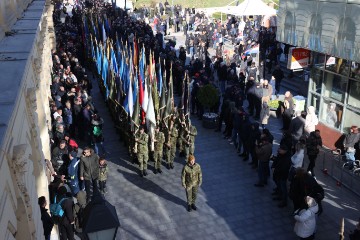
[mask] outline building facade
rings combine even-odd
[[[341,137],[343,133],[347,133],[352,125],[360,126],[360,26],[357,24],[360,20],[360,16],[358,13],[360,9],[360,0],[282,0],[280,4],[278,15],[279,23],[277,34],[278,41],[311,50],[309,65],[310,76],[307,106],[315,106],[320,122],[317,128],[321,130],[325,145],[330,148],[340,147]]]
[[[51,124],[49,107],[48,103],[50,94],[51,77],[50,73],[52,65],[51,58],[51,49],[55,42],[52,18],[52,8],[50,1],[40,0],[0,0],[0,110],[0,227],[1,239],[12,239],[23,240],[44,238],[40,211],[37,201],[39,196],[48,196],[48,181],[46,176],[45,159],[50,157],[49,135],[47,123]]]

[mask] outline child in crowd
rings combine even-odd
[[[106,182],[107,178],[108,168],[106,161],[104,157],[100,157],[99,162],[99,189],[102,194],[103,194],[107,193],[106,188]]]

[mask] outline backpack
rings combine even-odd
[[[65,198],[61,199],[57,204],[56,199],[57,196],[55,196],[54,201],[54,203],[50,204],[50,212],[55,222],[58,222],[58,220],[62,219],[63,215],[64,217],[64,211],[61,205],[63,201],[67,199],[68,198]]]
[[[100,127],[98,126],[94,126],[93,131],[93,135],[98,137],[99,136],[102,134],[102,131]]]

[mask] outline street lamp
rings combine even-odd
[[[91,202],[85,207],[83,216],[84,218],[83,229],[86,239],[91,240],[114,240],[116,236],[118,227],[120,226],[120,224],[116,211],[115,207],[105,200],[103,196],[100,195],[100,193],[96,193],[92,198]]]

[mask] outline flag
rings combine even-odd
[[[127,115],[133,116],[133,89],[131,79],[130,81],[128,91],[128,93],[125,99],[124,103],[124,107],[126,111],[129,114]]]
[[[132,121],[134,125],[138,128],[140,124],[140,118],[139,120],[140,111],[139,96],[136,99],[135,105],[134,106],[134,110],[132,116]]]
[[[153,100],[151,92],[151,88],[150,86],[150,91],[148,92],[150,92],[149,96],[147,109],[146,114],[147,112],[146,117],[147,121],[148,120],[155,125],[156,125],[156,120],[154,108]]]
[[[158,73],[158,86],[159,94],[160,98],[162,96],[162,92],[163,78],[161,68],[160,60],[159,58],[159,62],[158,64],[159,68]]]
[[[102,47],[101,43],[100,43],[97,48],[96,59],[96,63],[99,76],[101,74],[102,62]]]
[[[116,74],[114,75],[118,75],[119,73],[119,71],[116,57],[115,52],[111,46],[110,54],[111,58],[110,69]]]
[[[104,44],[105,47],[105,44],[107,37],[104,25],[104,23],[100,26],[102,26],[102,40]]]
[[[148,105],[149,99],[148,84],[148,82],[149,76],[145,76],[144,85],[144,95],[142,104],[142,108],[145,113],[147,112]]]
[[[164,114],[164,119],[168,118],[171,114],[173,109],[173,93],[172,88],[173,90],[172,69],[172,65],[171,63],[170,71],[168,93],[167,91],[166,106]]]

